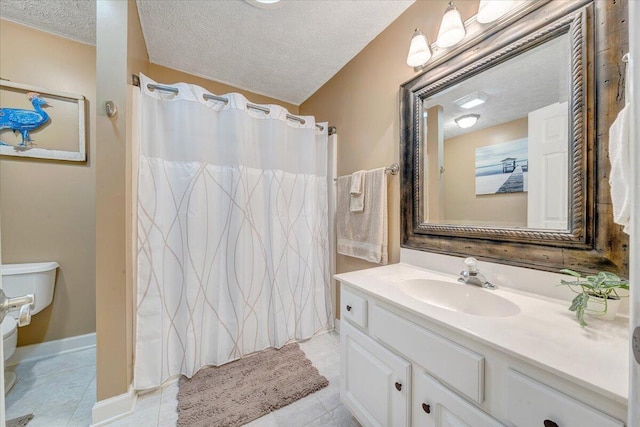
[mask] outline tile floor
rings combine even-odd
[[[89,426],[91,419],[91,411],[95,398],[95,352],[91,349],[34,362],[30,362],[17,366],[18,381],[7,398],[7,420],[33,411],[35,417],[28,427]],[[358,423],[341,403],[339,395],[340,370],[339,337],[336,333],[331,332],[318,335],[299,345],[319,371],[329,380],[329,386],[294,403],[264,416],[247,425],[251,427],[359,427]],[[176,380],[159,390],[139,396],[134,413],[108,425],[114,427],[156,427],[175,426],[177,419],[176,411],[178,385]],[[45,397],[37,390],[42,388],[48,390]]]
[[[17,374],[17,382],[6,397],[6,416],[7,420],[31,413],[35,414],[34,419],[29,423],[29,427],[64,427],[68,426],[87,427],[91,421],[91,411],[95,401],[96,390],[95,379],[96,365],[95,348],[91,348],[35,361],[27,362],[8,368]]]

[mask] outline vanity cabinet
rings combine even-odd
[[[415,426],[428,427],[503,427],[503,425],[463,399],[458,395],[448,389],[438,381],[424,372],[420,373],[416,372],[413,405],[413,418]]]
[[[482,403],[484,398],[484,356],[472,351],[399,316],[384,308],[374,305],[371,309],[370,335],[414,361],[421,366],[428,367],[429,372],[436,377],[445,380],[449,386],[470,399],[478,403]]]
[[[352,323],[362,328],[367,328],[367,301],[365,298],[347,290],[341,293],[341,303],[343,308],[342,312],[342,316],[347,319]]]
[[[341,328],[341,398],[355,416],[366,426],[379,427],[410,427],[411,363],[388,350],[346,322]]]
[[[378,297],[361,291],[356,287],[343,282],[341,288],[341,311],[348,314],[343,316],[341,324],[341,399],[364,427],[401,426],[442,427],[625,427],[623,423],[604,412],[618,407],[616,402],[609,401],[586,388],[548,373],[540,368],[480,342],[442,324],[432,323]],[[622,411],[615,409],[613,415],[623,418]],[[587,401],[596,408],[584,403],[581,399]],[[553,386],[540,382],[549,381]]]
[[[537,427],[541,426],[550,427],[622,427],[623,423],[608,416],[576,400],[514,370],[509,369],[506,374],[507,380],[507,386],[505,392],[505,396],[507,404],[507,419],[519,427]]]

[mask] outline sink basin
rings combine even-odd
[[[498,295],[492,293],[493,291],[471,285],[430,279],[412,279],[401,282],[398,286],[401,291],[413,298],[431,305],[452,311],[480,316],[495,317],[504,317],[513,316],[521,312],[519,307],[512,302]]]

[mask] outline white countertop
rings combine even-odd
[[[502,351],[624,404],[628,401],[629,338],[628,317],[620,316],[614,321],[605,321],[585,316],[588,326],[583,328],[577,323],[574,312],[569,311],[567,302],[561,301],[503,287],[496,290],[485,290],[510,300],[520,308],[520,313],[509,317],[493,317],[479,316],[456,312],[434,306],[416,299],[404,293],[397,285],[404,280],[421,278],[454,281],[457,277],[423,269],[410,265],[402,263],[335,275],[336,279],[430,321],[452,329]],[[555,286],[555,283],[544,284],[539,286]]]

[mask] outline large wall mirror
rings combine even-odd
[[[602,211],[599,201],[605,205],[608,188],[598,188],[599,178],[605,171],[606,151],[597,125],[597,114],[615,106],[596,99],[603,87],[594,74],[596,43],[594,23],[604,6],[585,1],[552,2],[542,5],[532,2],[530,11],[472,46],[465,46],[450,59],[434,66],[401,87],[402,142],[402,247],[466,256],[471,255],[494,261],[554,271],[566,267],[586,271],[607,270],[625,274],[628,267],[624,238]]]

